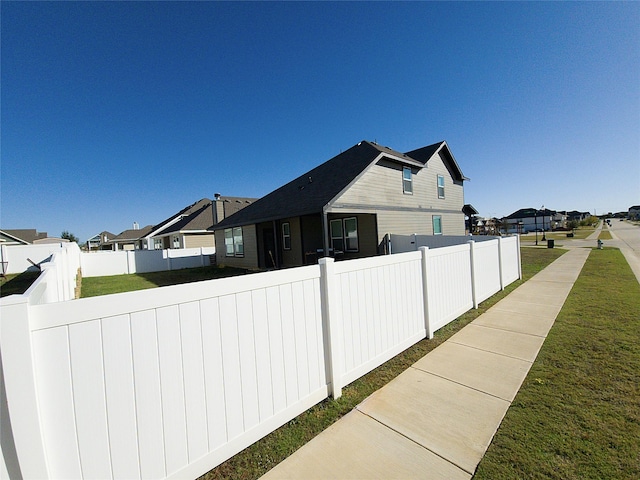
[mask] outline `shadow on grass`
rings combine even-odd
[[[176,270],[156,272],[141,273],[135,274],[158,287],[196,282],[241,275],[248,273],[246,269],[242,269],[227,267],[202,267],[198,268],[192,268]]]
[[[4,297],[15,294],[22,294],[30,287],[40,274],[40,271],[26,271],[19,274],[8,275],[0,280],[0,297]]]

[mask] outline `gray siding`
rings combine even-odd
[[[444,234],[453,235],[464,235],[465,229],[462,208],[464,204],[463,185],[454,181],[439,153],[427,163],[427,167],[420,170],[413,169],[413,194],[403,194],[402,177],[402,166],[386,161],[380,161],[369,169],[346,191],[334,203],[330,211],[337,213],[341,211],[364,212],[376,213],[378,217],[378,242],[386,233],[407,234],[415,233],[433,235],[432,220],[433,215],[440,215],[442,219],[442,229]],[[445,198],[438,198],[437,183],[437,175],[443,175],[445,183]]]

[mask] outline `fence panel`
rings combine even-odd
[[[470,244],[465,244],[457,246],[427,250],[427,275],[430,280],[427,285],[429,313],[429,320],[433,331],[442,327],[473,307],[473,302],[471,282]]]
[[[341,353],[344,371],[341,381],[343,385],[351,382],[376,367],[425,336],[425,325],[423,313],[423,301],[421,285],[421,255],[419,251],[398,256],[376,257],[335,263],[337,301],[341,318],[343,344]]]
[[[519,236],[503,237],[501,248],[502,259],[501,263],[503,283],[505,286],[519,279],[520,277],[520,251]]]
[[[340,262],[326,259],[319,265],[71,301],[36,304],[68,287],[58,282],[72,275],[73,258],[48,266],[30,296],[21,296],[23,317],[19,318],[12,300],[2,305],[0,339],[10,361],[1,365],[14,388],[25,372],[21,365],[33,361],[31,383],[34,415],[40,419],[39,429],[18,420],[22,431],[10,435],[17,440],[41,436],[44,450],[39,454],[50,478],[182,478],[199,476],[326,397],[330,389],[338,395],[343,387],[426,336],[428,316],[429,333],[440,328],[473,307],[471,244],[464,245]],[[483,297],[500,288],[500,264],[505,285],[519,277],[518,238],[473,244],[477,294]],[[19,337],[11,322],[25,326],[19,343],[26,356],[11,355],[12,339]],[[8,413],[22,412],[13,402]],[[17,454],[29,455],[22,446]]]
[[[475,292],[475,299],[476,303],[482,302],[501,289],[499,247],[497,238],[496,240],[481,242],[474,242],[473,249]]]
[[[286,422],[327,395],[319,287],[319,267],[303,267],[293,275],[277,272],[227,279],[156,289],[137,302],[138,295],[122,294],[38,306],[32,326],[35,349],[35,364],[47,456],[53,478],[160,478],[180,474],[193,463],[233,442],[241,449],[255,441],[256,431],[279,414]],[[174,304],[167,293],[177,289],[193,297]],[[108,305],[113,315],[96,317],[93,312],[106,311]],[[71,311],[69,317],[55,317],[62,310]]]

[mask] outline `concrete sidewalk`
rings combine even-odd
[[[572,249],[514,291],[381,389],[370,396],[349,413],[262,477],[268,479],[357,479],[424,478],[470,479],[529,370],[584,264],[589,254],[590,249]]]

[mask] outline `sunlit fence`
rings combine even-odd
[[[0,345],[2,368],[2,470],[13,478],[196,478],[328,396],[339,397],[343,387],[433,332],[521,276],[518,237],[476,243],[472,242],[456,246],[340,262],[322,258],[317,265],[106,296],[33,305],[23,296],[6,297],[1,304]]]

